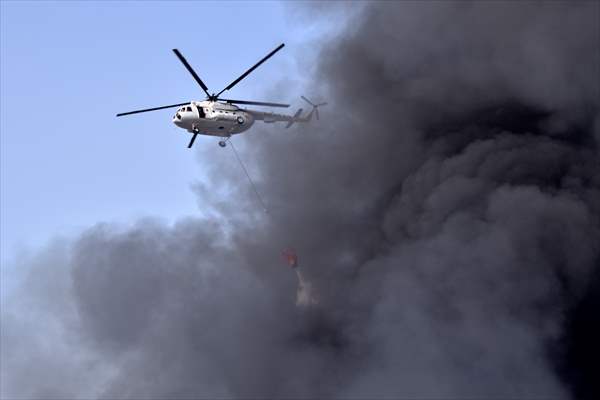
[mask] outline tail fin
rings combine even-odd
[[[297,122],[299,116],[302,112],[303,110],[304,109],[300,108],[288,122],[285,127],[286,129],[291,127],[295,122]]]

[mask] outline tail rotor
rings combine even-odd
[[[319,112],[318,107],[322,106],[327,105],[327,102],[325,102],[317,104],[314,103],[305,97],[306,96],[301,95],[301,98],[313,107],[313,111],[315,112],[316,118],[318,121],[319,119]]]

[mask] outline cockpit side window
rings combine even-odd
[[[191,112],[191,110],[192,112],[191,107],[188,106],[186,109],[186,111]]]

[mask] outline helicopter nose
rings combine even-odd
[[[182,123],[182,118],[180,113],[179,112],[175,114],[172,120],[172,121],[175,125],[180,127]]]

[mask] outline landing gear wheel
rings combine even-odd
[[[226,142],[224,141],[219,141],[218,143],[220,147],[226,147]]]
[[[198,127],[194,126],[192,130],[193,130],[193,133],[198,134],[200,131]]]

